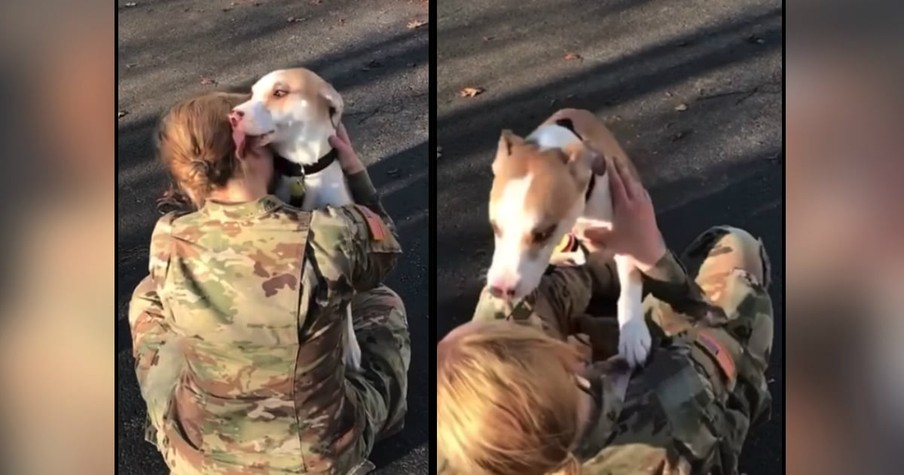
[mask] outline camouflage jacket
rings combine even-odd
[[[348,474],[367,460],[359,436],[366,412],[347,383],[341,355],[344,308],[355,291],[366,291],[378,285],[394,266],[401,251],[393,224],[384,211],[365,173],[350,180],[353,196],[363,204],[305,212],[288,206],[272,196],[244,204],[208,203],[196,213],[162,216],[153,232],[150,254],[150,276],[135,290],[130,311],[137,376],[148,406],[150,436],[174,474],[291,473]],[[180,359],[184,361],[171,397],[157,402],[146,395],[151,385],[149,377],[163,357],[162,347],[178,344]]]
[[[765,380],[765,362],[749,354],[737,337],[751,321],[767,322],[753,317],[767,313],[771,323],[771,303],[763,288],[728,289],[740,304],[729,314],[710,303],[674,254],[668,253],[644,278],[644,310],[655,342],[648,365],[631,373],[612,359],[591,364],[586,371],[582,388],[598,402],[590,425],[574,453],[583,462],[583,473],[595,475],[692,474],[733,474],[750,424],[768,414],[771,398]],[[584,313],[593,296],[618,297],[618,284],[614,265],[610,263],[592,270],[588,266],[551,269],[537,292],[513,306],[507,306],[484,291],[473,319],[508,319],[534,326],[557,338],[579,333],[589,334],[591,340],[617,339],[617,327],[613,325],[598,326],[599,317],[588,317]],[[454,473],[438,453],[439,474]],[[599,328],[608,335],[592,335]],[[746,314],[739,319],[736,311]]]

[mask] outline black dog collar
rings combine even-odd
[[[556,125],[566,128],[581,140],[584,138],[574,130],[573,120],[565,118],[567,119],[560,119],[555,122]],[[592,193],[594,189],[596,182],[596,174],[592,173],[587,189],[585,193],[585,202],[589,200]]]
[[[325,169],[338,159],[338,150],[334,148],[312,165],[303,166],[299,164],[290,161],[283,157],[279,156],[275,157],[274,165],[277,171],[283,175],[293,177],[304,176],[317,173]]]

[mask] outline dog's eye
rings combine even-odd
[[[287,95],[288,93],[287,91],[283,90],[276,90],[273,92],[273,96],[276,97],[283,97]]]
[[[492,222],[490,223],[494,233],[497,237],[501,236],[501,230],[498,226],[494,221],[490,221]]]
[[[546,228],[539,229],[535,229],[532,233],[531,237],[532,237],[534,243],[542,244],[549,240],[556,228],[556,225],[553,225]]]

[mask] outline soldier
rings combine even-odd
[[[767,415],[772,402],[765,377],[772,344],[773,328],[771,301],[767,293],[770,264],[761,242],[743,230],[718,226],[703,233],[689,247],[684,257],[703,260],[693,280],[678,259],[665,248],[648,193],[632,176],[611,168],[608,173],[613,195],[616,233],[590,233],[591,259],[582,267],[556,267],[546,274],[537,290],[520,302],[506,302],[483,292],[472,322],[455,329],[438,345],[437,388],[438,471],[445,474],[543,475],[548,474],[734,474],[749,427]],[[645,316],[653,334],[653,349],[645,367],[632,373],[618,357],[587,364],[579,349],[564,340],[575,333],[589,333],[594,346],[615,344],[617,327],[583,315],[593,295],[617,299],[618,284],[612,260],[601,258],[603,249],[632,256],[644,274]]]
[[[348,179],[356,205],[303,212],[270,196],[275,180],[272,154],[253,138],[247,154],[238,156],[228,117],[231,108],[248,98],[237,94],[211,93],[176,104],[162,119],[158,136],[159,156],[177,185],[169,201],[190,201],[195,211],[167,213],[157,224],[151,240],[150,275],[135,289],[129,313],[138,381],[148,408],[148,440],[157,446],[173,474],[293,473],[326,474],[365,473],[374,467],[367,458],[377,440],[402,430],[405,414],[410,345],[405,309],[398,295],[381,284],[401,253],[393,222],[386,213],[342,126],[331,140]],[[354,328],[363,352],[361,373],[344,368],[341,346],[346,304],[354,308]]]

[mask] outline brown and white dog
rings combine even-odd
[[[585,229],[600,227],[611,229],[613,209],[606,169],[607,159],[626,164],[628,169],[636,173],[626,153],[603,123],[590,112],[577,109],[557,112],[524,139],[507,130],[502,132],[493,166],[494,179],[490,195],[489,216],[495,235],[495,247],[492,263],[487,276],[487,284],[492,294],[501,298],[513,300],[523,298],[536,289],[557,245],[567,233],[574,232],[580,239]],[[650,350],[651,336],[643,316],[641,275],[629,256],[614,255],[621,292],[617,303],[619,330],[619,353],[632,366],[643,365]],[[575,129],[575,119],[580,119],[580,132]]]
[[[342,206],[353,202],[336,150],[329,143],[329,136],[334,135],[344,109],[343,100],[334,87],[312,71],[302,68],[272,71],[252,85],[252,98],[235,107],[230,115],[230,120],[238,136],[236,140],[240,155],[245,142],[242,135],[260,137],[262,142],[271,146],[277,155],[276,168],[283,175],[276,193],[284,201],[295,204],[307,211],[327,206]],[[347,309],[347,324],[344,341],[345,362],[347,367],[358,371],[361,364],[361,350],[353,329],[350,305]],[[300,203],[295,202],[295,197],[304,197]]]

